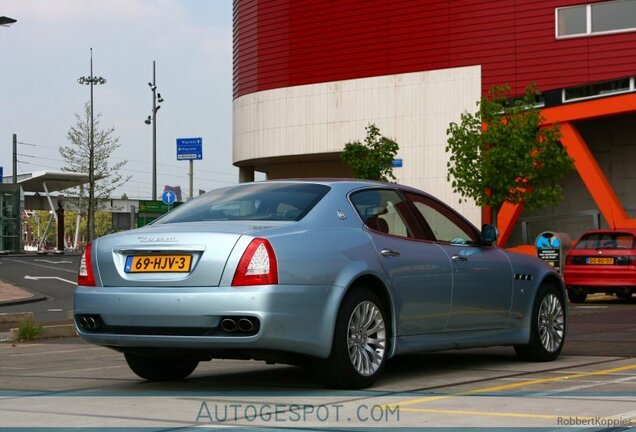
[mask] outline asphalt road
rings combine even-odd
[[[570,323],[564,354],[569,355],[599,355],[636,356],[636,295],[629,300],[621,300],[612,296],[600,295],[593,295],[583,304],[570,304]],[[73,309],[73,295],[80,256],[75,255],[49,255],[41,256],[0,257],[0,279],[18,286],[23,287],[39,295],[46,296],[46,300],[38,302],[11,306],[0,306],[0,312],[33,312],[36,320],[45,323],[58,323],[67,319],[67,313]]]
[[[141,380],[130,371],[120,353],[88,344],[77,338],[52,340],[28,344],[0,343],[0,427],[142,427],[154,430],[208,426],[235,426],[253,428],[286,428],[319,430],[347,427],[361,428],[428,427],[484,428],[541,427],[551,430],[574,426],[588,430],[625,430],[636,425],[636,298],[620,300],[610,296],[592,296],[584,305],[570,305],[570,323],[564,351],[558,361],[547,363],[525,363],[518,360],[510,346],[407,356],[391,359],[385,373],[374,387],[361,391],[336,391],[325,389],[320,385],[320,372],[283,365],[267,365],[261,362],[216,360],[201,363],[190,379],[178,382],[151,383]],[[63,319],[72,307],[72,297],[79,256],[45,256],[41,257],[0,257],[0,278],[47,297],[45,301],[14,306],[0,306],[0,312],[32,311],[40,322]]]
[[[165,431],[196,427],[284,428],[322,430],[347,427],[368,430],[376,428],[458,428],[477,427],[486,430],[528,427],[555,430],[569,426],[578,426],[575,430],[625,430],[636,425],[636,362],[633,358],[616,356],[581,356],[563,355],[552,363],[529,363],[518,361],[511,348],[469,350],[417,355],[392,359],[380,380],[371,388],[358,391],[325,390],[320,383],[320,371],[282,365],[267,365],[263,362],[216,360],[202,363],[188,379],[177,382],[146,382],[135,376],[128,368],[121,354],[106,348],[88,345],[77,338],[30,344],[0,344],[0,425],[9,428],[60,427],[145,428]]]
[[[0,256],[0,279],[19,287],[25,288],[38,296],[47,297],[44,301],[25,304],[0,306],[0,312],[8,313],[15,312],[33,312],[36,320],[43,322],[59,321],[67,319],[67,312],[73,309],[73,294],[77,278],[77,271],[80,257],[76,255],[43,255],[41,256]]]

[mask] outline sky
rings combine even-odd
[[[90,76],[90,48],[93,49],[93,73],[108,80],[106,84],[94,87],[94,112],[101,115],[101,128],[114,127],[120,146],[111,156],[113,161],[129,160],[120,173],[133,176],[128,183],[112,194],[116,199],[125,193],[131,199],[150,199],[152,192],[152,127],[143,122],[152,112],[152,93],[147,83],[152,80],[152,61],[156,61],[156,88],[165,100],[157,114],[157,190],[159,199],[165,185],[180,186],[185,198],[189,192],[188,161],[176,161],[176,138],[203,137],[203,161],[194,161],[194,193],[238,183],[238,170],[232,163],[232,0],[0,0],[0,15],[18,20],[11,27],[0,27],[0,166],[4,166],[4,176],[12,175],[12,134],[18,134],[18,174],[44,170],[60,170],[65,164],[57,149],[68,144],[67,133],[90,96],[90,86],[77,84],[78,77]]]

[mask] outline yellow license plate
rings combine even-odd
[[[588,258],[588,264],[603,265],[613,265],[614,263],[614,258],[610,257],[592,257]]]
[[[189,272],[191,267],[192,257],[191,255],[143,255],[139,256],[128,256],[126,260],[125,269],[125,273],[152,272]]]

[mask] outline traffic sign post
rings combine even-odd
[[[172,205],[176,200],[176,193],[171,190],[167,190],[163,192],[162,197],[162,202],[167,205]]]
[[[193,160],[202,160],[202,137],[196,138],[179,138],[176,140],[177,144],[177,160],[189,160],[190,164],[189,177],[189,199],[193,199]]]
[[[176,142],[177,144],[177,160],[202,160],[202,138],[177,138]]]

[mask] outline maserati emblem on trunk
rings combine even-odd
[[[140,243],[169,243],[178,242],[178,241],[176,237],[149,237],[141,236],[137,238]]]

